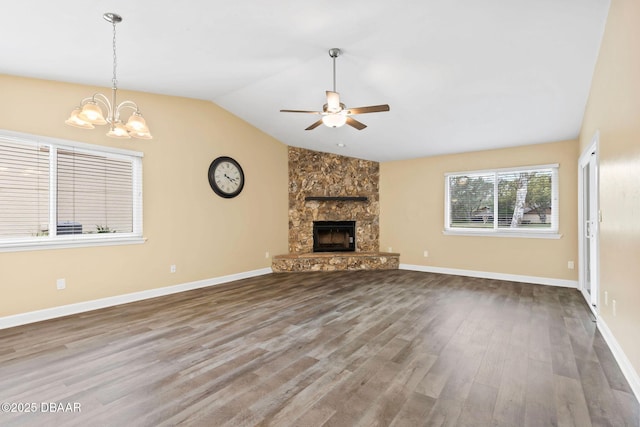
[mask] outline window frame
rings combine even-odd
[[[33,146],[49,146],[49,228],[53,233],[47,236],[4,238],[0,240],[0,252],[26,251],[47,249],[134,244],[143,243],[147,240],[143,237],[143,224],[142,163],[143,153],[136,151],[30,134],[4,130],[0,130],[0,140],[15,144]],[[128,233],[104,233],[57,235],[57,202],[56,198],[57,188],[57,150],[63,150],[130,161],[132,165],[132,231]]]
[[[444,213],[444,227],[443,234],[448,235],[505,237],[532,238],[558,239],[563,236],[559,232],[559,164],[532,165],[507,168],[500,168],[468,171],[448,172],[444,174],[444,192],[445,196]],[[551,227],[547,229],[531,229],[521,228],[513,229],[505,227],[501,228],[497,226],[498,216],[498,192],[499,174],[527,171],[550,170],[552,174],[551,205]],[[449,181],[450,177],[464,175],[483,175],[494,174],[494,228],[487,228],[451,227],[451,198]]]

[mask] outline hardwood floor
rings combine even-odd
[[[556,426],[639,426],[639,406],[596,326],[578,290],[396,270],[382,271],[274,274],[0,331],[0,402],[34,403],[35,413],[0,413],[1,426],[166,426],[175,425],[214,426],[274,425],[279,426]],[[48,403],[80,406],[80,412],[63,412]]]

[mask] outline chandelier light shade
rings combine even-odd
[[[113,71],[111,100],[102,93],[96,93],[89,97],[82,100],[79,105],[73,109],[70,116],[64,123],[71,126],[84,129],[94,129],[96,125],[109,125],[109,130],[106,135],[113,138],[125,139],[133,137],[140,139],[153,139],[149,129],[136,103],[128,100],[117,103],[117,80],[116,71],[117,67],[116,44],[116,24],[122,22],[122,17],[114,13],[105,13],[102,17],[113,25]],[[122,113],[126,110],[133,111],[124,125],[122,121]]]
[[[92,124],[81,118],[79,116],[82,110],[80,107],[76,107],[71,113],[70,117],[64,122],[67,124],[78,128],[87,129],[94,129],[94,126]]]

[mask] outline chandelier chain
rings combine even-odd
[[[117,65],[116,44],[116,23],[115,21],[112,23],[113,27],[113,39],[112,43],[113,51],[113,75],[112,80],[114,90],[115,89],[117,89],[117,78],[116,73]]]

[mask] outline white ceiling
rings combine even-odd
[[[379,161],[384,161],[557,141],[578,137],[610,0],[397,0],[249,1],[209,0],[173,1],[165,0],[22,0],[3,3],[0,45],[0,73],[109,87],[111,79],[111,25],[102,19],[103,12],[116,12],[125,19],[117,26],[119,88],[195,98],[212,101],[288,145]],[[392,111],[355,116],[369,126],[360,132],[348,126],[333,129],[321,126],[312,131],[303,131],[317,116],[278,112],[282,109],[320,110],[332,85],[332,63],[327,51],[334,46],[344,50],[337,60],[337,89],[348,108],[388,103]],[[152,132],[154,121],[147,117]]]

